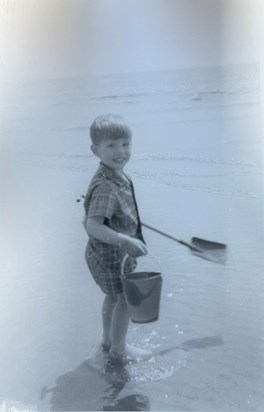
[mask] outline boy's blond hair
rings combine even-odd
[[[90,127],[90,134],[91,140],[94,145],[99,145],[102,140],[109,139],[114,139],[116,140],[122,138],[131,138],[132,134],[130,129],[123,118],[118,115],[108,114],[106,115],[101,115],[95,118],[95,119]]]

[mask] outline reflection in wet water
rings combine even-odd
[[[57,379],[55,387],[50,389],[42,388],[41,396],[43,400],[47,394],[51,392],[50,405],[50,409],[54,411],[68,411],[73,410],[78,411],[83,410],[92,411],[100,410],[104,411],[123,410],[131,410],[136,411],[145,410],[149,410],[149,401],[148,397],[142,394],[133,394],[119,398],[120,393],[130,379],[128,371],[125,365],[119,362],[113,360],[98,351],[94,358],[85,361],[74,370],[67,373],[61,376]]]
[[[161,371],[156,361],[162,356],[177,349],[188,351],[198,349],[205,349],[211,347],[224,345],[221,336],[209,336],[203,338],[188,340],[179,345],[176,345],[169,348],[157,351],[143,361],[138,363],[126,365],[122,362],[111,358],[100,350],[98,350],[94,357],[85,361],[75,369],[57,378],[55,386],[51,388],[43,387],[41,393],[41,399],[43,400],[50,394],[50,410],[55,411],[85,410],[118,411],[122,410],[131,411],[143,411],[150,410],[150,400],[146,395],[138,393],[133,393],[122,397],[120,394],[127,383],[143,382],[147,380],[158,380],[166,378],[169,371],[165,369]],[[157,359],[154,363],[152,359]]]
[[[159,356],[164,355],[176,349],[180,349],[184,351],[188,351],[196,349],[204,349],[217,346],[221,346],[225,343],[224,342],[221,336],[207,336],[209,337],[198,338],[184,341],[184,342],[179,345],[164,349],[159,352]]]
[[[108,411],[146,411],[150,410],[149,407],[149,402],[148,398],[144,395],[136,394],[132,394],[134,395],[129,395],[117,400],[116,402],[111,405],[105,407],[101,410]]]

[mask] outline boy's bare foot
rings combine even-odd
[[[101,345],[102,351],[105,353],[109,353],[111,346],[111,344],[107,344],[102,342]]]
[[[120,359],[121,360],[128,362],[135,362],[145,358],[146,357],[152,354],[151,353],[151,352],[144,349],[143,349],[127,344],[125,350],[126,351],[119,351],[121,352],[114,351],[110,349],[109,353],[111,357]]]

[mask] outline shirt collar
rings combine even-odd
[[[125,185],[130,186],[130,184],[124,179],[120,176],[113,170],[102,162],[101,161],[99,167],[98,171],[99,175],[105,177],[118,184],[119,185]]]

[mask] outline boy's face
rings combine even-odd
[[[131,150],[131,138],[127,137],[117,139],[113,139],[109,138],[101,141],[99,145],[92,145],[91,149],[95,155],[99,157],[102,162],[109,167],[117,172],[121,172],[126,164],[130,158]]]

